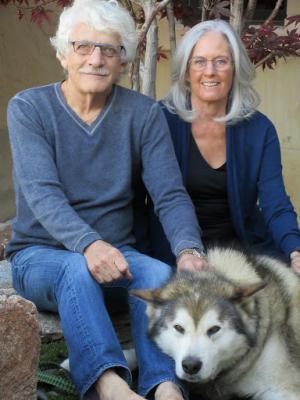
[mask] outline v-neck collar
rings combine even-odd
[[[57,82],[54,87],[58,99],[61,105],[64,109],[69,115],[85,132],[87,134],[91,136],[95,133],[96,130],[103,120],[110,109],[114,101],[117,91],[117,86],[113,85],[111,92],[108,97],[106,103],[95,120],[90,125],[84,122],[78,115],[69,105],[66,100],[62,91],[61,86],[62,82]]]

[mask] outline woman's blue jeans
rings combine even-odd
[[[81,254],[40,245],[36,245],[19,251],[12,257],[13,283],[15,288],[19,294],[35,303],[39,310],[58,312],[60,316],[65,339],[68,346],[71,374],[78,391],[83,399],[89,398],[90,389],[102,373],[109,368],[116,368],[128,383],[131,384],[131,375],[105,305],[103,292],[118,287],[122,287],[128,290],[159,287],[168,280],[172,272],[170,266],[138,252],[129,246],[125,246],[120,248],[128,263],[134,279],[117,281],[104,287],[93,279],[87,268],[85,257]],[[167,355],[163,354],[147,336],[147,317],[145,313],[145,304],[134,296],[129,296],[129,306],[131,322],[132,336],[136,351],[139,368],[139,382],[138,391],[144,397],[158,384],[165,381],[173,381],[180,385],[175,375],[174,362]]]

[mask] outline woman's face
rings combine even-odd
[[[215,104],[221,107],[226,108],[229,93],[231,89],[233,79],[234,69],[228,43],[222,34],[217,32],[208,32],[198,40],[192,52],[189,63],[187,73],[187,80],[190,84],[192,105],[197,107],[202,105]]]

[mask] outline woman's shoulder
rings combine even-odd
[[[270,119],[263,113],[257,110],[250,116],[251,117],[245,118],[237,124],[237,128],[246,128],[253,130],[254,127],[259,129],[259,130],[263,129],[274,128],[274,125]]]
[[[188,123],[183,120],[182,120],[176,112],[175,110],[168,106],[166,104],[163,100],[160,100],[158,103],[164,114],[169,124],[169,126],[171,125],[178,126],[183,126],[187,124]]]

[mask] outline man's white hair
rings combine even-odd
[[[116,0],[75,0],[72,6],[65,8],[60,15],[58,26],[56,33],[50,40],[55,49],[58,58],[67,52],[71,38],[72,31],[77,24],[84,23],[96,31],[108,33],[117,33],[120,37],[121,43],[124,47],[127,53],[122,56],[122,61],[127,63],[133,60],[135,56],[137,45],[137,35],[134,21],[127,10],[120,6]]]

